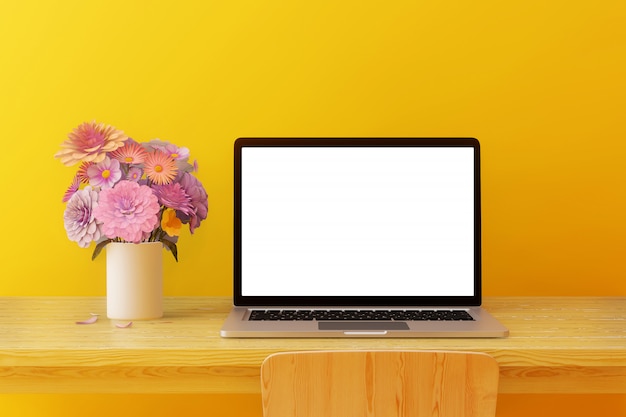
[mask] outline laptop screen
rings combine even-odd
[[[236,140],[235,148],[235,304],[242,305],[480,305],[480,213],[479,146],[475,139],[458,138],[378,139],[247,138]]]

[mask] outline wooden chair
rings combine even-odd
[[[439,351],[312,351],[273,354],[266,358],[261,367],[262,399],[264,417],[464,417],[495,417],[499,373],[499,366],[493,357],[480,353]]]

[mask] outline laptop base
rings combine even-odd
[[[227,318],[220,332],[220,336],[227,338],[500,338],[507,337],[509,333],[508,329],[481,307],[476,307],[467,309],[474,319],[474,321],[321,321],[251,321],[247,319],[251,309],[243,307],[234,307]]]

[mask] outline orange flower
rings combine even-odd
[[[161,151],[156,150],[156,151],[149,153],[144,163],[144,171],[148,179],[154,183],[159,185],[170,184],[176,177],[178,170],[175,161],[171,156]]]
[[[181,220],[177,218],[175,209],[168,208],[164,210],[161,220],[161,227],[170,237],[179,236],[182,224]]]
[[[136,142],[132,140],[128,140],[123,147],[119,148],[111,154],[111,157],[118,160],[119,162],[127,164],[140,164],[144,162],[147,155],[147,153],[143,146]]]

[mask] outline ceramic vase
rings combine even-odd
[[[159,318],[163,316],[163,269],[162,262],[163,246],[161,242],[146,242],[137,244],[116,242],[106,245],[106,287],[107,315],[109,319],[132,320],[143,320]]]

